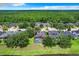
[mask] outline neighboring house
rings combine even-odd
[[[48,27],[48,31],[59,31],[55,28],[54,28]]]
[[[19,32],[15,32],[7,31],[9,32],[5,32],[0,35],[0,39],[7,38],[9,37],[7,36],[12,36],[17,34]]]
[[[0,27],[0,31],[3,32],[3,28],[1,24]]]
[[[43,29],[42,27],[41,32],[47,32],[48,31],[46,27],[44,28]]]
[[[71,31],[75,31],[79,30],[79,28],[71,28]]]
[[[26,29],[18,29],[18,31],[26,31]]]
[[[49,38],[50,37],[54,37],[54,38],[58,37],[62,35],[66,36],[69,35],[73,36],[74,38],[79,37],[79,31],[73,31],[71,32],[67,31],[63,31],[62,33],[59,31],[48,31]],[[42,38],[46,37],[46,32],[45,31],[42,31],[38,32],[35,36],[35,41],[41,42]]]
[[[9,29],[8,27],[8,31],[13,31],[14,32],[18,31],[19,27],[19,25],[18,27],[16,23],[12,23],[8,25]]]
[[[72,35],[72,33],[68,31],[63,31],[62,33],[59,31],[48,31],[48,35],[51,37],[58,37],[62,35],[67,36],[68,35]]]
[[[68,36],[66,35],[71,35],[72,37],[72,33],[68,31],[64,31],[63,34],[63,35]]]
[[[78,38],[79,38],[79,30],[75,30],[77,31],[72,31],[72,33],[73,37]]]
[[[40,43],[42,41],[42,37],[43,39],[46,35],[45,31],[39,31],[41,32],[37,32],[37,34],[35,36],[35,43]]]
[[[58,37],[60,33],[57,31],[48,31],[48,35],[51,37]]]
[[[19,30],[19,27],[17,26],[13,26],[9,28],[8,27],[8,31],[12,31],[15,32]]]
[[[35,26],[38,26],[43,25],[44,27],[49,26],[49,23],[47,23],[37,22],[36,21]]]
[[[36,33],[35,37],[39,37],[42,38],[46,36],[46,35],[45,31],[39,31],[41,32],[37,32],[37,35]]]
[[[8,28],[9,26],[8,31],[4,32],[3,29],[3,28],[0,24],[0,39],[7,38],[9,36],[16,35],[16,34],[21,32],[22,31],[26,31],[26,29],[19,29],[19,26],[16,26],[16,24],[10,24],[9,23]]]
[[[0,39],[7,37],[7,35],[5,33],[7,32],[1,32],[0,30]]]
[[[12,32],[22,31],[26,31],[26,29],[22,28],[24,29],[20,29],[19,26],[16,25],[16,24],[13,24],[9,25],[8,31],[14,31]]]

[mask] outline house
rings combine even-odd
[[[9,36],[5,33],[4,32],[1,36],[0,34],[0,39],[3,39],[8,37]]]
[[[21,32],[18,32],[8,31],[6,32],[0,32],[0,39],[4,39],[9,37],[10,36],[16,35],[17,34]]]
[[[39,31],[41,32],[37,32],[37,34],[35,36],[35,41],[34,39],[35,43],[40,43],[42,41],[42,37],[43,39],[46,35],[45,31]]]
[[[11,26],[9,26],[8,31],[12,31],[15,32],[19,30],[19,26],[13,25]]]
[[[51,37],[58,37],[62,35],[67,36],[68,35],[72,35],[72,33],[68,31],[63,31],[62,33],[59,31],[48,31],[48,35]]]
[[[0,39],[2,39],[8,36],[5,34],[7,32],[4,32],[0,31]]]
[[[56,38],[62,35],[66,36],[70,35],[73,36],[73,33],[68,31],[63,31],[62,33],[59,31],[48,31],[48,33],[49,37],[53,37]],[[35,42],[41,42],[43,38],[47,37],[46,36],[46,32],[44,31],[41,32],[41,31],[35,35]],[[75,36],[74,35],[74,37],[75,37]]]
[[[0,31],[3,32],[3,28],[1,24],[0,27]]]
[[[46,32],[44,31],[39,31],[41,32],[36,32],[38,33],[34,36],[37,38],[38,37],[42,38],[46,36]]]
[[[18,31],[26,31],[26,29],[18,29]]]
[[[14,32],[18,31],[19,28],[17,27],[11,26],[13,27],[8,28],[8,31],[14,31]]]
[[[73,37],[78,38],[79,38],[79,30],[76,30],[71,32],[73,36]]]
[[[48,31],[48,35],[51,37],[58,37],[59,36],[59,32],[57,31]]]
[[[14,32],[21,31],[26,31],[26,29],[22,28],[24,29],[20,29],[18,25],[14,23],[10,24],[9,25],[8,31]]]
[[[47,23],[37,22],[36,21],[35,26],[41,27],[39,26],[43,25],[43,27],[49,26],[49,23]]]
[[[54,28],[48,27],[48,31],[59,31],[55,28]]]
[[[71,28],[71,31],[75,31],[79,30],[79,28]]]
[[[68,36],[66,35],[71,35],[72,37],[72,33],[68,31],[64,31],[63,34],[63,35]]]

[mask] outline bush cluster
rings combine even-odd
[[[5,42],[7,47],[15,48],[18,47],[23,48],[21,47],[26,47],[29,43],[29,39],[26,33],[27,32],[22,32],[24,33],[20,33],[16,35],[12,36],[11,36],[3,41]]]
[[[44,46],[44,47],[48,46],[46,47],[52,47],[57,45],[62,48],[70,48],[72,44],[71,41],[73,38],[72,36],[68,35],[67,36],[61,35],[61,36],[54,38],[56,37],[48,37],[50,36],[45,37],[45,40],[44,38],[42,43]]]

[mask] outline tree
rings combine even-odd
[[[69,26],[67,30],[67,31],[71,31],[71,27]]]
[[[31,22],[30,25],[33,29],[35,27],[35,23],[33,22]]]
[[[34,35],[34,28],[30,27],[28,27],[27,30],[27,34],[29,38],[32,38]]]
[[[61,30],[65,29],[65,25],[62,23],[54,23],[53,26],[57,29]]]
[[[41,28],[36,26],[34,29],[34,32],[35,34],[41,30]]]
[[[59,38],[59,44],[58,45],[62,48],[70,48],[72,44],[71,41],[73,38],[72,36],[68,35],[67,36],[61,35]]]
[[[20,28],[25,28],[29,27],[29,24],[27,22],[23,22],[19,24],[18,24]]]
[[[7,31],[8,29],[9,28],[5,25],[3,25],[2,29],[3,27],[3,31]]]
[[[67,28],[67,31],[71,31],[71,27],[72,29],[74,26],[74,24],[70,23],[64,26]]]
[[[41,16],[40,22],[46,23],[48,19],[49,18]]]
[[[52,27],[53,27],[54,22],[53,24],[53,22],[49,22],[51,28]]]
[[[57,43],[56,39],[54,38],[52,38],[48,36],[44,38],[42,43],[44,46],[44,47],[48,46],[46,47],[52,47],[56,45]]]
[[[5,43],[7,47],[15,48],[18,47],[22,48],[27,46],[29,43],[29,39],[26,33],[27,32],[22,32],[24,33],[21,33],[11,36],[4,40]]]
[[[2,42],[0,39],[0,44]]]

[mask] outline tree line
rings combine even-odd
[[[79,12],[74,12],[76,11],[71,12],[67,12],[61,11],[61,12],[47,11],[19,11],[15,12],[17,11],[13,12],[12,11],[8,12],[7,11],[5,12],[1,12],[0,10],[0,22],[47,22],[60,23],[58,22],[67,23],[74,23],[79,21]]]

